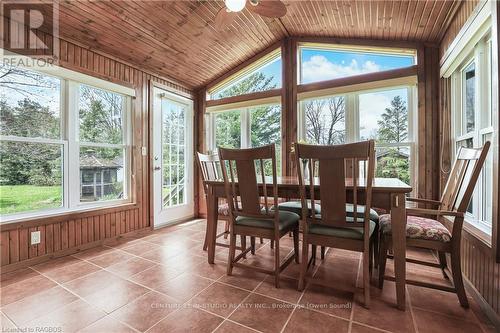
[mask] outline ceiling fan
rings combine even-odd
[[[245,7],[253,13],[270,18],[277,18],[282,17],[287,14],[287,9],[283,2],[276,0],[224,0],[225,6],[217,14],[215,20],[215,26],[218,31],[222,31],[231,24],[237,15],[238,12],[242,11]]]

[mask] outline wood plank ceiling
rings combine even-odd
[[[457,8],[459,0],[447,1],[424,0],[420,1],[303,1],[285,0],[288,10],[287,15],[280,19],[268,19],[252,14],[247,10],[242,11],[233,25],[224,32],[217,32],[214,27],[214,16],[223,5],[223,1],[173,1],[87,0],[77,1],[67,0],[60,3],[60,36],[64,39],[79,43],[93,50],[99,50],[139,67],[174,79],[192,88],[201,87],[271,44],[288,36],[319,36],[416,41],[436,43],[442,38],[453,10]]]

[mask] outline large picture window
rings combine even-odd
[[[365,47],[361,48],[353,46],[336,46],[325,44],[303,43],[299,48],[300,63],[299,72],[299,83],[304,84],[370,73],[383,71],[411,66],[415,64],[415,54],[414,50],[404,50],[406,49],[394,50],[390,49],[384,50],[380,48],[373,50]]]
[[[96,201],[127,200],[128,196],[129,158],[130,148],[129,131],[127,127],[127,116],[130,112],[130,96],[105,89],[80,83],[65,76],[59,77],[17,67],[0,66],[0,212],[3,220],[82,208]]]
[[[410,185],[414,185],[413,165],[415,150],[412,125],[411,121],[414,107],[414,95],[415,85],[399,87],[390,87],[367,91],[356,91],[340,95],[305,99],[299,102],[299,140],[314,144],[330,145],[374,139],[376,143],[376,176],[386,178],[397,178]]]
[[[455,147],[457,151],[461,147],[479,147],[492,140],[494,131],[492,123],[491,91],[492,87],[491,76],[491,40],[488,34],[475,45],[474,50],[458,68],[452,73],[452,116]],[[477,184],[472,198],[467,209],[466,221],[489,235],[492,231],[493,191],[493,154],[489,152],[479,180]]]

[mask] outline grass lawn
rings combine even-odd
[[[0,214],[7,214],[45,209],[50,208],[55,208],[61,206],[62,202],[62,186],[45,186],[23,185],[5,185],[0,187]]]

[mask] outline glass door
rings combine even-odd
[[[192,217],[194,213],[193,176],[193,108],[192,101],[185,98],[154,87],[154,105],[153,142],[154,150],[153,154],[154,190],[154,226],[156,227]]]

